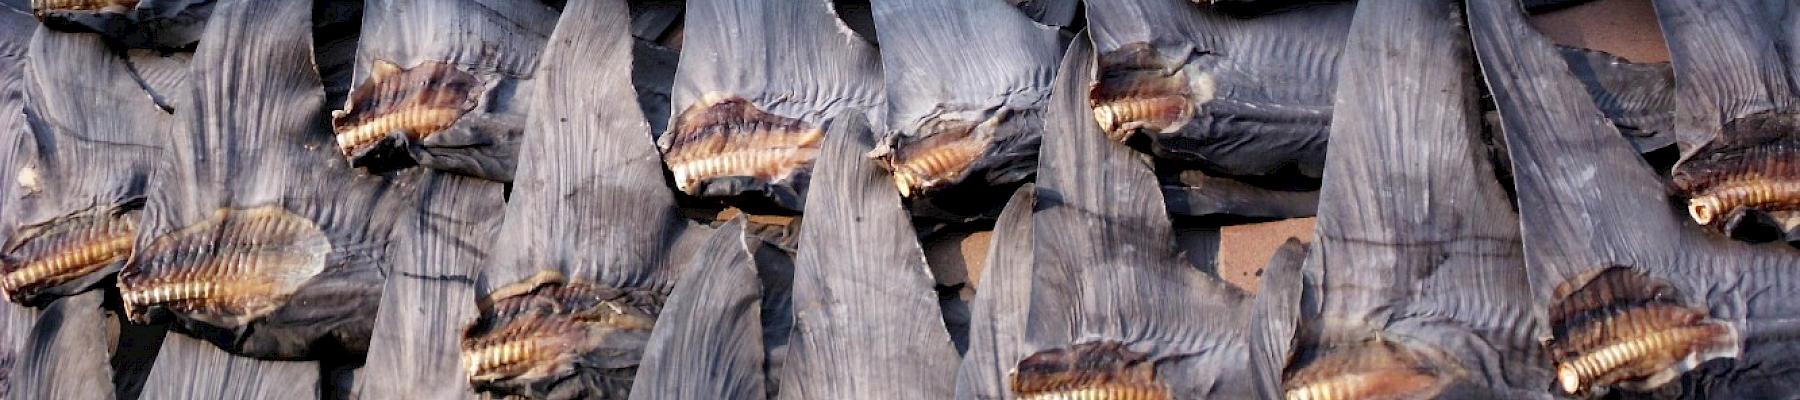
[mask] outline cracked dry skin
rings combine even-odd
[[[462,363],[470,383],[479,390],[533,397],[561,397],[542,392],[563,393],[562,382],[575,379],[591,389],[581,396],[623,395],[664,299],[662,295],[647,291],[616,289],[568,279],[553,271],[545,271],[526,280],[497,289],[480,303],[481,317],[466,330],[461,345]],[[592,385],[593,380],[606,381]]]
[[[1548,346],[1555,364],[1556,384],[1561,391],[1571,394],[1587,393],[1595,389],[1623,384],[1629,389],[1646,390],[1665,384],[1679,375],[1684,364],[1697,364],[1699,354],[1729,337],[1728,327],[1707,319],[1706,310],[1682,306],[1679,294],[1669,285],[1624,267],[1613,267],[1601,271],[1578,289],[1570,291],[1567,283],[1557,291],[1565,294],[1550,309],[1554,339]]]
[[[1101,128],[1115,141],[1126,141],[1139,132],[1152,133],[1172,133],[1193,119],[1195,110],[1192,105],[1196,99],[1210,98],[1211,94],[1205,79],[1190,79],[1189,74],[1179,65],[1171,65],[1153,48],[1145,43],[1134,43],[1101,55],[1098,61],[1099,73],[1090,90],[1090,105]]]
[[[1121,343],[1112,341],[1102,341],[1072,345],[1066,349],[1055,349],[1038,352],[1021,360],[1009,379],[1010,390],[1022,400],[1171,400],[1170,388],[1156,377],[1155,362],[1148,359],[1147,354],[1134,352]]]
[[[1800,210],[1800,135],[1800,113],[1784,112],[1766,112],[1743,117],[1725,124],[1719,137],[1676,166],[1672,177],[1676,187],[1687,200],[1690,217],[1697,223],[1722,230],[1747,211],[1768,213]]]
[[[0,288],[12,302],[23,304],[34,301],[45,290],[90,276],[126,259],[131,254],[141,202],[130,202],[116,207],[95,207],[48,221],[20,228],[11,238],[0,255]]]
[[[209,219],[154,238],[119,274],[119,288],[127,316],[135,323],[149,323],[152,309],[165,310],[221,327],[241,327],[281,307],[292,294],[324,269],[327,255],[333,248],[324,233],[311,221],[275,206],[246,209],[220,209]]]
[[[685,110],[678,116],[671,139],[663,149],[665,163],[673,174],[678,189],[692,195],[703,195],[705,183],[710,180],[729,177],[750,177],[761,183],[774,185],[791,180],[812,165],[824,135],[822,130],[800,120],[764,112],[744,98],[708,92],[701,101]]]
[[[400,132],[414,140],[420,140],[450,127],[460,118],[475,107],[483,85],[477,77],[450,64],[438,62],[426,62],[416,67],[404,69],[388,61],[376,60],[366,82],[351,92],[346,102],[346,109],[333,112],[332,122],[340,152],[355,161],[374,155],[366,153],[383,138],[394,132]]]
[[[1363,342],[1331,349],[1320,357],[1309,362],[1286,379],[1285,398],[1291,400],[1398,399],[1428,399],[1437,397],[1458,374],[1452,370],[1440,367],[1447,364],[1439,361],[1428,353],[1382,339],[1372,339]]]
[[[972,165],[985,153],[996,137],[995,129],[1007,118],[1006,114],[1000,114],[978,124],[970,121],[946,119],[938,119],[922,130],[929,132],[921,138],[901,138],[894,151],[880,158],[894,174],[894,180],[902,196],[909,197],[957,181],[968,173]]]
[[[54,12],[90,12],[113,13],[123,13],[132,9],[138,4],[138,0],[32,0],[31,4],[34,15],[41,18],[47,13]]]

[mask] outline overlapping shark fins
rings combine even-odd
[[[1302,271],[1310,246],[1291,237],[1280,246],[1262,270],[1259,282],[1259,290],[1252,304],[1253,310],[1247,336],[1252,376],[1258,395],[1263,398],[1285,398],[1285,367],[1297,349],[1304,307],[1316,307],[1319,294],[1315,280],[1309,281]]]
[[[466,376],[478,391],[543,398],[625,397],[653,325],[682,268],[712,231],[687,221],[675,206],[645,120],[635,103],[631,82],[632,42],[629,13],[624,0],[581,0],[567,4],[546,49],[535,82],[538,95],[527,118],[526,138],[499,236],[476,281],[479,316],[463,335],[460,349]]]
[[[1483,143],[1474,63],[1459,4],[1449,0],[1359,3],[1340,69],[1358,72],[1360,78],[1339,80],[1330,152],[1324,175],[1316,237],[1301,273],[1305,287],[1297,297],[1291,287],[1270,288],[1271,302],[1290,302],[1279,307],[1300,307],[1290,354],[1284,361],[1282,395],[1291,399],[1342,398],[1549,398],[1550,365],[1538,347],[1539,327],[1533,319],[1515,215]],[[1294,285],[1292,271],[1276,271],[1274,285]],[[1270,328],[1282,330],[1280,318],[1270,318]],[[1279,345],[1280,337],[1258,340]]]
[[[30,10],[45,26],[60,31],[98,33],[110,41],[134,48],[179,49],[192,47],[202,36],[207,21],[217,2],[208,0],[30,0]]]
[[[725,200],[740,208],[765,213],[798,213],[803,207],[805,194],[827,123],[849,110],[862,110],[874,124],[883,102],[881,60],[875,46],[838,19],[829,0],[764,1],[754,0],[689,0],[681,61],[675,80],[672,109],[675,115],[657,142],[678,189],[692,196]]]
[[[358,52],[358,83],[332,119],[338,149],[353,165],[382,171],[414,165],[499,181],[511,181],[529,102],[537,87],[532,83],[540,55],[557,19],[557,10],[536,1],[493,2],[478,0],[369,0]]]
[[[1049,88],[1067,41],[1058,29],[1034,22],[1017,9],[999,0],[941,0],[921,1],[887,0],[874,2],[875,20],[881,40],[882,72],[886,80],[885,128],[875,154],[893,174],[902,195],[913,200],[915,212],[951,220],[995,214],[1011,189],[1031,178],[1036,169],[1036,154],[1043,127],[1043,108],[1049,99]]]
[[[779,399],[844,398],[876,396],[899,399],[952,397],[958,359],[923,254],[890,176],[864,154],[873,149],[875,133],[858,109],[849,109],[828,120],[814,183],[808,195],[807,222],[801,229],[793,283],[794,326],[788,339],[783,367],[777,373]]]
[[[699,249],[676,284],[651,335],[631,393],[632,399],[753,399],[767,396],[760,289],[754,283],[758,279],[752,245],[761,245],[744,234],[742,219],[736,219],[717,230]]]
[[[973,304],[968,349],[964,354],[956,379],[956,399],[1012,399],[1007,386],[1007,373],[1026,355],[1025,328],[1030,305],[1032,280],[1031,213],[1035,203],[1034,198],[1035,188],[1028,184],[1016,190],[997,220],[984,267],[978,281],[978,290]]]
[[[1244,294],[1186,260],[1175,245],[1173,232],[1148,162],[1142,156],[1107,137],[1093,118],[1087,91],[1095,77],[1094,50],[1085,35],[1077,35],[1063,61],[1049,106],[1036,186],[1036,212],[1032,215],[1033,281],[1026,334],[1028,356],[1018,362],[1008,378],[1008,388],[1016,398],[1074,397],[1078,393],[1127,398],[1247,398],[1252,387],[1233,383],[1247,380],[1249,372],[1242,331],[1248,315]]]
[[[147,400],[212,398],[217,399],[283,398],[291,399],[322,398],[320,363],[308,361],[278,361],[247,358],[228,353],[206,341],[178,334],[170,334],[165,337],[152,370],[138,398]]]
[[[323,111],[323,95],[311,48],[312,1],[237,0],[220,2],[188,70],[190,76],[176,129],[165,135],[165,158],[138,224],[134,254],[119,274],[118,283],[125,312],[133,322],[146,323],[172,314],[182,330],[234,354],[255,357],[314,358],[318,352],[359,354],[366,346],[380,292],[387,238],[398,208],[408,200],[390,177],[359,174],[332,151]],[[197,372],[212,367],[187,358],[199,354],[160,352],[156,371],[190,368]]]
[[[128,62],[113,51],[97,34],[68,33],[39,28],[30,41],[24,85],[28,126],[24,127],[16,173],[23,177],[15,199],[6,203],[14,220],[0,228],[9,232],[0,256],[0,287],[11,302],[37,305],[54,297],[82,292],[116,272],[132,252],[133,239],[163,138],[176,119],[158,106],[132,76]]]
[[[1683,221],[1681,207],[1670,202],[1668,188],[1606,121],[1548,42],[1525,22],[1521,8],[1509,2],[1470,2],[1468,9],[1479,60],[1501,117],[1514,172],[1534,314],[1555,369],[1554,390],[1579,395],[1621,391],[1648,391],[1701,398],[1795,397],[1793,361],[1795,327],[1792,322],[1800,307],[1792,301],[1794,265],[1800,264],[1800,252],[1782,245],[1752,245],[1736,242]]]
[[[1091,33],[1099,55],[1098,81],[1090,91],[1091,107],[1103,131],[1116,141],[1146,140],[1153,155],[1208,168],[1213,173],[1230,176],[1261,176],[1287,173],[1316,178],[1322,170],[1338,64],[1353,5],[1347,2],[1302,5],[1248,18],[1181,0],[1108,0],[1087,2]]]
[[[1594,102],[1640,153],[1649,153],[1674,144],[1674,75],[1669,63],[1634,63],[1617,56],[1596,50],[1559,46],[1559,51],[1574,75],[1583,83]]]
[[[501,183],[443,173],[432,173],[420,183],[417,207],[397,221],[391,241],[393,264],[389,271],[361,379],[356,380],[355,398],[421,398],[444,399],[476,397],[459,362],[460,337],[467,321],[475,320],[475,277],[493,245],[504,208]]]
[[[1676,73],[1676,137],[1683,154],[1671,173],[1678,196],[1686,199],[1691,220],[1738,238],[1753,241],[1784,239],[1800,247],[1800,160],[1800,74],[1800,7],[1800,3],[1750,0],[1714,1],[1665,0],[1654,2]]]

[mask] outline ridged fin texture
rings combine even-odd
[[[1793,54],[1800,39],[1800,27],[1796,27],[1800,4],[1780,1],[1744,0],[1657,0],[1654,5],[1676,75],[1675,133],[1685,157],[1714,139],[1724,124],[1741,117],[1769,110],[1791,109],[1800,105],[1800,55]]]
[[[422,181],[416,208],[401,217],[393,233],[392,269],[388,273],[368,353],[355,394],[361,398],[424,398],[443,399],[475,397],[460,363],[460,340],[467,323],[477,318],[475,278],[494,244],[504,205],[501,183],[443,173],[433,173]]]
[[[1539,326],[1532,317],[1517,220],[1483,143],[1474,64],[1460,9],[1453,1],[1360,2],[1339,70],[1356,71],[1362,79],[1339,79],[1332,133],[1315,239],[1305,269],[1319,284],[1318,316],[1300,328],[1308,341],[1295,354],[1319,358],[1374,338],[1449,355],[1450,359],[1422,361],[1443,371],[1461,371],[1462,393],[1484,393],[1496,397],[1533,396],[1550,382],[1546,360],[1538,349]],[[1290,372],[1306,365],[1290,362]]]
[[[172,334],[165,337],[139,399],[146,400],[209,399],[248,399],[252,398],[283,399],[320,398],[320,370],[318,362],[261,360],[229,354],[206,342],[178,334]]]
[[[1094,73],[1092,41],[1078,35],[1064,57],[1050,104],[1036,187],[1037,211],[1033,216],[1033,288],[1027,333],[1032,352],[1062,349],[1096,340],[1119,342],[1155,362],[1156,374],[1176,398],[1249,396],[1251,387],[1227,384],[1249,378],[1242,329],[1248,314],[1243,293],[1184,259],[1178,249],[1164,204],[1147,159],[1102,134],[1088,106],[1088,90]]]
[[[945,326],[931,275],[899,195],[886,173],[864,156],[873,146],[873,131],[857,110],[849,110],[828,126],[808,204],[812,205],[801,230],[793,284],[794,325],[788,340],[777,399],[843,398],[947,398],[953,395],[958,357]]]
[[[1587,87],[1595,103],[1632,143],[1640,153],[1646,153],[1674,144],[1674,76],[1670,63],[1635,63],[1602,51],[1558,46],[1572,73]]]
[[[108,363],[112,349],[107,345],[111,342],[112,328],[109,313],[101,306],[106,294],[98,292],[89,293],[58,299],[37,314],[36,321],[29,324],[30,333],[13,363],[11,393],[0,393],[18,399],[112,398],[114,394],[112,367]]]
[[[684,25],[683,55],[675,80],[673,109],[676,114],[699,102],[709,92],[720,92],[744,98],[763,111],[801,120],[816,127],[823,127],[829,119],[852,109],[868,114],[872,124],[881,125],[876,117],[883,102],[881,60],[876,47],[839,20],[830,0],[802,0],[774,2],[751,0],[696,0],[688,2]]]
[[[484,292],[525,279],[544,269],[562,270],[567,277],[619,288],[648,288],[667,293],[678,271],[669,251],[687,226],[666,183],[660,159],[639,108],[627,106],[636,102],[631,85],[632,42],[626,5],[620,0],[572,1],[564,11],[533,83],[539,96],[529,117],[518,170],[498,242],[481,279]]]
[[[1685,222],[1684,210],[1670,202],[1666,186],[1605,119],[1558,58],[1552,45],[1525,22],[1521,9],[1504,2],[1473,2],[1468,7],[1479,60],[1501,115],[1515,179],[1536,319],[1548,321],[1548,309],[1558,297],[1557,287],[1586,278],[1595,271],[1616,266],[1631,268],[1686,294],[1686,306],[1708,310],[1709,317],[1724,322],[1737,336],[1721,354],[1708,353],[1701,360],[1718,356],[1737,357],[1733,363],[1712,363],[1683,377],[1678,391],[1690,396],[1729,397],[1783,397],[1793,395],[1793,371],[1776,365],[1791,365],[1795,337],[1800,337],[1800,324],[1791,323],[1800,312],[1800,305],[1787,299],[1799,292],[1792,267],[1800,262],[1800,251],[1780,244],[1752,245],[1734,241]]]
[[[663,308],[652,331],[631,392],[631,399],[740,399],[763,398],[767,395],[760,291],[757,285],[757,268],[748,237],[743,232],[743,219],[736,219],[717,230],[696,252]]]
[[[963,355],[956,382],[956,398],[963,400],[975,399],[992,400],[1015,398],[1008,387],[1008,373],[1029,353],[1026,348],[1026,323],[1031,300],[1032,279],[1031,214],[1035,204],[1033,187],[1028,185],[1016,191],[996,222],[974,301],[971,305],[972,311],[968,350]]]

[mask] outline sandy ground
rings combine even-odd
[[[1602,0],[1534,17],[1533,24],[1561,44],[1601,50],[1638,62],[1666,62],[1668,55],[1649,0]],[[1220,229],[1219,272],[1226,281],[1255,292],[1261,269],[1280,245],[1292,237],[1311,243],[1315,219],[1304,218],[1263,223],[1228,226]],[[986,257],[988,235],[983,232],[938,240],[925,244],[928,259],[942,282],[952,284],[977,280]]]

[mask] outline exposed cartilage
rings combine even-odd
[[[123,13],[136,7],[138,0],[32,0],[31,4],[33,13],[40,17],[49,12],[69,12],[73,11],[80,12]]]
[[[810,166],[816,156],[824,135],[823,131],[799,120],[763,112],[743,98],[711,93],[701,102],[691,106],[678,117],[674,130],[662,149],[665,161],[674,177],[678,189],[696,195],[703,181],[723,177],[752,177],[765,182],[781,181]]]
[[[1746,116],[1725,124],[1718,139],[1700,148],[1676,166],[1672,178],[1674,185],[1687,202],[1689,214],[1696,223],[1723,229],[1730,216],[1749,210],[1764,212],[1800,211],[1800,163],[1794,155],[1800,154],[1800,139],[1793,137],[1793,133],[1800,130],[1800,114],[1773,111]]]
[[[1169,388],[1155,376],[1155,363],[1143,353],[1134,352],[1120,342],[1102,341],[1072,345],[1066,349],[1056,349],[1039,352],[1021,360],[1009,379],[1010,390],[1021,399],[1034,400],[1072,400],[1101,399],[1164,400],[1172,398]]]
[[[939,120],[934,122],[923,139],[913,140],[902,139],[895,150],[882,156],[893,173],[895,182],[902,196],[909,197],[948,183],[967,173],[971,167],[987,150],[994,140],[994,130],[1007,114],[999,114],[977,125],[966,121],[954,120]]]
[[[35,296],[40,290],[57,286],[88,276],[126,258],[131,254],[135,232],[137,212],[95,208],[20,229],[5,248],[6,262],[0,264],[0,288],[12,301],[23,302]]]
[[[407,70],[383,60],[376,60],[367,81],[350,93],[345,109],[333,113],[332,123],[339,149],[345,156],[351,156],[393,132],[401,132],[413,139],[422,139],[450,127],[466,113],[474,109],[484,87],[475,75],[460,70],[453,65],[439,62],[427,62]]]
[[[322,231],[309,220],[276,207],[263,207],[251,209],[223,209],[204,221],[158,237],[142,250],[133,261],[120,272],[119,286],[128,317],[139,323],[149,323],[147,312],[151,306],[163,307],[194,319],[221,326],[240,326],[269,313],[285,304],[287,298],[324,269],[326,258],[332,247]]]
[[[1285,398],[1291,400],[1339,400],[1376,398],[1383,399],[1434,399],[1456,376],[1456,370],[1427,353],[1381,339],[1372,339],[1367,341],[1331,349],[1288,377]]]
[[[575,364],[600,348],[608,346],[614,335],[647,334],[661,305],[662,295],[641,291],[621,290],[567,279],[555,271],[545,271],[528,279],[496,289],[478,304],[483,315],[466,330],[460,347],[463,367],[469,381],[479,389],[488,390],[509,382],[530,382],[542,379],[557,380],[577,372]]]
[[[1098,61],[1099,73],[1090,90],[1089,101],[1097,122],[1112,140],[1124,142],[1138,131],[1160,133],[1173,132],[1193,119],[1196,105],[1211,98],[1211,83],[1203,76],[1194,79],[1179,65],[1166,62],[1158,52],[1146,43],[1134,43],[1101,55]]]
[[[1557,293],[1564,293],[1551,308],[1553,340],[1549,345],[1555,366],[1557,388],[1568,394],[1586,393],[1594,389],[1629,383],[1635,388],[1654,388],[1671,380],[1685,367],[1691,367],[1700,355],[1720,346],[1733,335],[1725,325],[1709,320],[1705,309],[1685,306],[1671,285],[1623,267],[1609,267],[1593,274],[1564,284]]]

